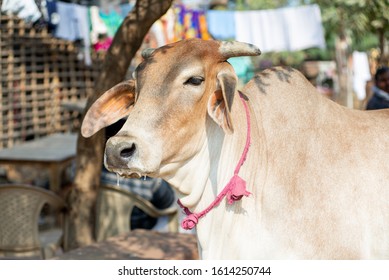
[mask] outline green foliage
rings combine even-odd
[[[285,6],[287,5],[289,1],[287,0],[236,0],[235,2],[236,10],[254,10],[269,9],[273,9]]]
[[[389,37],[389,0],[311,0],[310,3],[315,3],[319,5],[321,9],[323,24],[325,28],[327,41],[333,39],[334,35],[345,36],[349,36],[352,40],[353,49],[355,46],[359,49],[370,48],[374,45],[378,47],[378,36],[382,33]],[[374,34],[377,38],[373,38],[372,34]]]

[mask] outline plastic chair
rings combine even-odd
[[[65,201],[53,192],[42,188],[28,185],[12,184],[4,184],[0,186],[0,258],[11,259],[25,258],[30,259],[44,259],[52,256],[54,250],[58,249],[61,244],[63,248],[67,247],[62,243],[66,238],[61,238],[58,244],[51,244],[47,247],[43,247],[39,237],[39,220],[41,211],[46,203],[53,215],[65,214],[66,206]],[[66,216],[63,215],[63,230],[62,237],[66,234]]]
[[[147,200],[140,196],[132,192],[128,191],[116,186],[108,185],[102,185],[100,188],[97,200],[96,236],[97,241],[102,241],[109,237],[123,234],[129,232],[131,228],[130,216],[135,206],[139,208],[152,217],[156,218],[164,216],[168,216],[168,227],[170,232],[178,232],[178,210],[175,205],[165,209],[159,209]]]

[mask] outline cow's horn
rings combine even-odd
[[[245,56],[256,56],[261,54],[261,52],[259,48],[251,44],[235,41],[222,41],[220,45],[219,51],[223,57],[228,58],[232,57]]]
[[[144,49],[141,53],[141,54],[144,59],[149,58],[155,50],[154,48],[148,48]]]

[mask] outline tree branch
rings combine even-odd
[[[69,234],[67,243],[71,249],[90,244],[95,241],[94,230],[94,223],[97,192],[100,182],[104,145],[104,134],[102,130],[89,139],[83,138],[79,132],[77,147],[77,156],[76,163],[77,169],[74,184],[66,199],[70,207],[69,216]],[[143,40],[153,23],[166,13],[174,0],[138,0],[135,5],[134,9],[129,13],[116,33],[111,46],[107,52],[102,67],[102,71],[97,80],[94,96],[89,96],[84,115],[96,99],[107,90],[124,79],[132,59],[141,45]]]

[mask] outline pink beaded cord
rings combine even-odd
[[[240,200],[244,196],[249,196],[251,193],[246,190],[246,182],[240,177],[238,175],[240,169],[246,159],[247,155],[250,145],[251,131],[250,116],[248,107],[241,93],[239,93],[240,98],[245,108],[246,115],[247,121],[247,135],[245,147],[242,154],[240,159],[235,169],[233,177],[231,179],[224,188],[217,196],[213,202],[205,209],[198,213],[193,213],[178,200],[177,202],[184,211],[187,216],[181,223],[181,227],[186,230],[193,229],[197,224],[200,218],[204,216],[215,207],[219,205],[222,199],[227,195],[227,200],[229,204],[233,204],[236,201]]]

